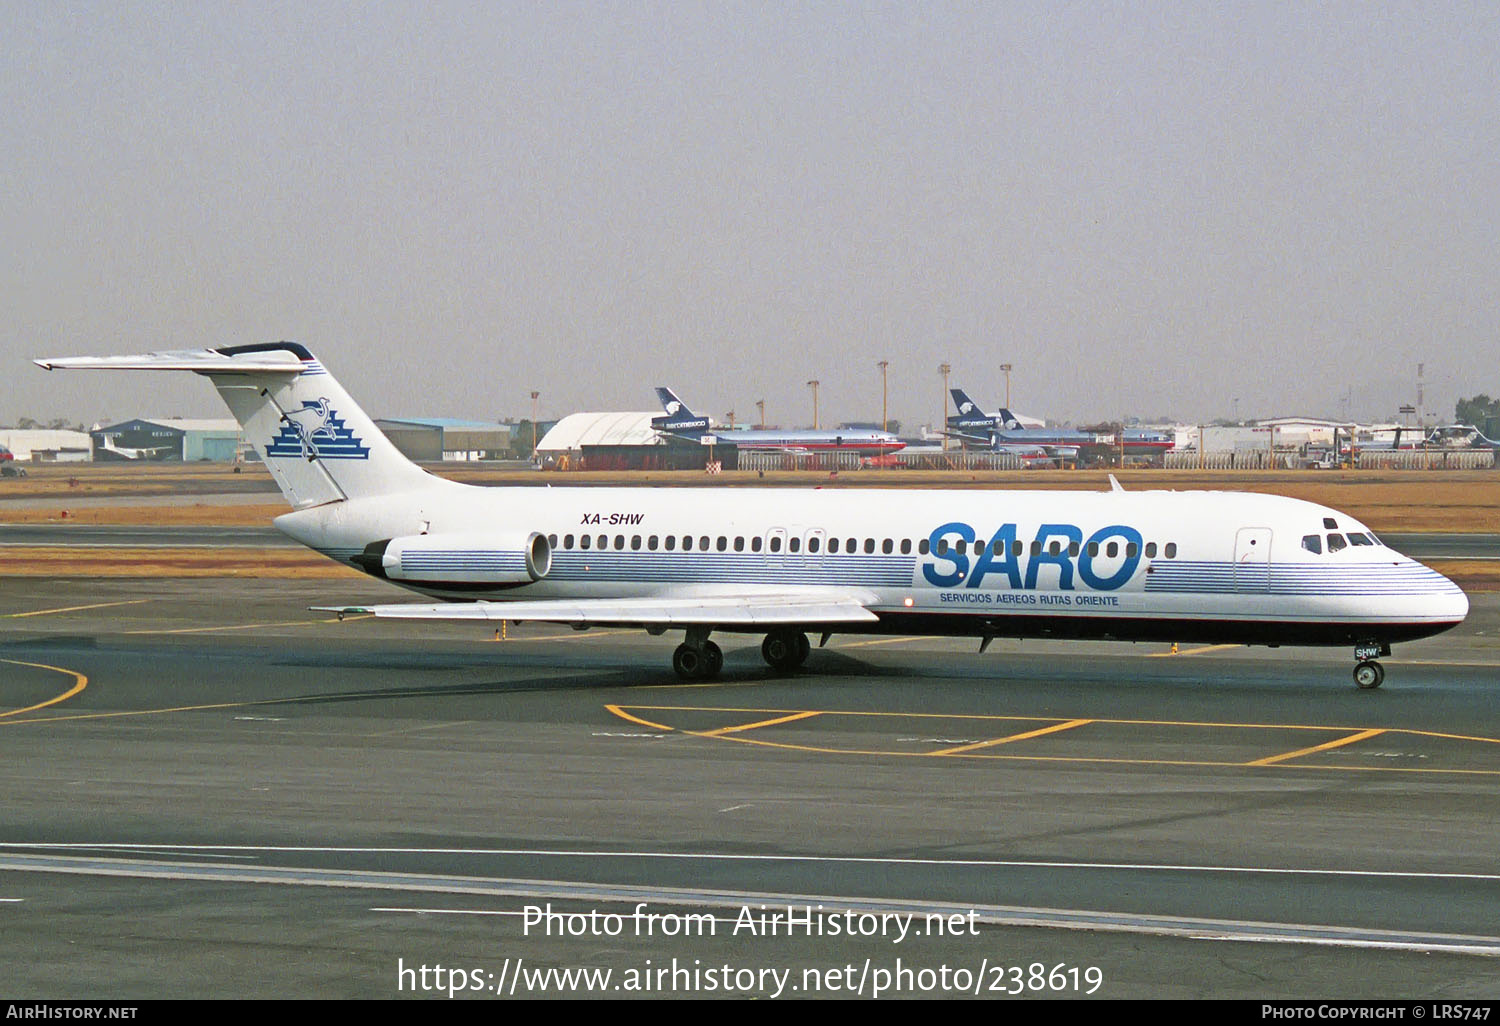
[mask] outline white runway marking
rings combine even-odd
[[[678,860],[913,866],[1201,873],[1378,879],[1461,880],[1500,883],[1500,872],[1435,872],[1416,870],[1383,870],[1150,863],[1115,863],[1051,860],[958,859],[902,857],[752,854],[704,852],[490,848],[216,845],[59,842],[0,842],[0,851],[72,851],[155,852],[175,854],[199,852],[216,853],[252,852],[290,854],[473,855],[609,859]]]

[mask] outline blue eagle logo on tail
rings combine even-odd
[[[370,451],[337,414],[326,396],[313,400],[304,400],[301,409],[283,414],[281,430],[273,437],[266,451],[268,457],[300,457],[306,459],[369,459]]]

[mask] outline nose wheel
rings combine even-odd
[[[1381,686],[1385,676],[1383,668],[1379,662],[1372,660],[1362,660],[1356,664],[1353,673],[1353,678],[1358,688],[1365,690],[1372,690]]]

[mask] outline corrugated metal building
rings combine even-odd
[[[448,418],[382,418],[375,421],[377,426],[404,455],[418,461],[502,459],[508,457],[511,438],[510,428],[504,424]]]

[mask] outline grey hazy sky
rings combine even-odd
[[[1034,415],[1079,421],[1131,414],[1201,417],[1302,413],[1382,417],[1415,396],[1416,363],[1426,363],[1428,407],[1448,417],[1456,396],[1500,390],[1500,7],[1493,3],[645,3],[12,2],[0,27],[0,138],[3,142],[0,419],[223,413],[207,383],[187,376],[41,373],[28,358],[295,339],[313,348],[373,415],[528,416],[533,387],[550,417],[581,409],[652,409],[651,385],[669,383],[700,412],[752,418],[759,397],[776,423],[810,423],[809,378],[820,378],[823,420],[879,416],[879,359],[891,361],[891,413],[913,426],[937,416],[942,361],[982,403],[998,403],[1011,362],[1013,406]]]

